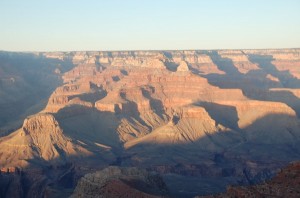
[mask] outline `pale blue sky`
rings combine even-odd
[[[23,51],[58,51],[81,50],[132,50],[201,49],[257,48],[293,48],[300,47],[300,0],[164,0],[0,0],[0,50]]]

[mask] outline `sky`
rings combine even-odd
[[[172,50],[195,49],[250,49],[273,48],[300,48],[300,0],[41,0],[0,0],[0,50],[15,51],[81,51],[142,50]]]

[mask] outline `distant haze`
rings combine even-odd
[[[21,51],[64,51],[87,50],[155,50],[198,49],[267,48],[293,48],[300,47],[300,0],[294,0],[160,0],[95,0],[77,1],[45,0],[41,1],[33,0],[22,1],[18,0],[0,0],[0,50]]]

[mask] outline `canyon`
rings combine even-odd
[[[267,49],[265,50],[189,50],[167,51],[127,51],[47,52],[21,53],[0,51],[0,193],[0,197],[80,197],[89,192],[91,197],[101,192],[104,197],[118,185],[115,196],[124,195],[122,190],[141,197],[169,196],[174,197],[193,197],[199,195],[209,195],[226,191],[228,185],[252,185],[260,183],[273,177],[283,167],[300,158],[300,49]],[[134,187],[142,181],[146,184],[140,189]],[[113,179],[100,180],[107,175]]]

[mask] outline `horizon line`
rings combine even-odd
[[[58,52],[137,52],[156,51],[200,51],[209,51],[236,50],[275,50],[294,49],[299,49],[300,51],[300,47],[283,47],[281,48],[224,48],[204,49],[160,49],[155,49],[143,50],[139,49],[135,50],[27,50],[20,50],[22,51],[14,50],[2,50],[1,48],[0,52],[6,52],[25,53],[39,53]]]

